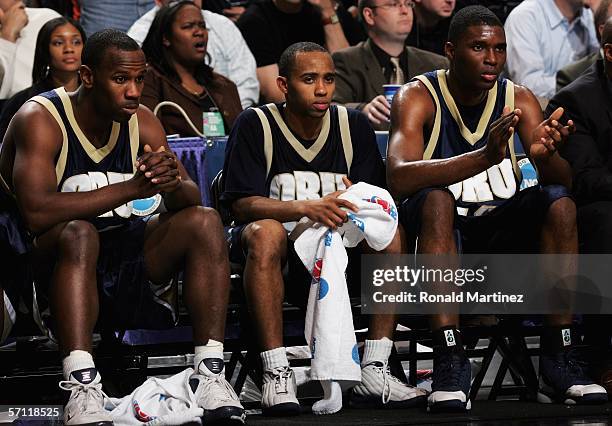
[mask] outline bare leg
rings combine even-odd
[[[559,254],[574,254],[578,253],[578,237],[576,219],[576,207],[574,202],[569,198],[565,197],[555,201],[550,207],[547,213],[542,229],[540,243],[542,253]],[[571,324],[572,320],[572,312],[562,314],[550,315],[546,318],[547,325],[564,325]],[[565,268],[560,275],[571,276],[577,272],[577,261],[554,266],[557,267],[561,266]]]
[[[98,232],[92,224],[86,221],[76,220],[57,225],[37,239],[34,257],[40,259],[55,260],[55,265],[52,276],[50,294],[51,310],[55,323],[62,356],[66,356],[74,350],[92,351],[92,333],[98,317],[99,308],[96,275],[96,267],[99,250],[99,239]]]
[[[258,337],[262,352],[283,346],[282,325],[282,305],[284,298],[284,286],[282,276],[282,266],[286,260],[287,241],[286,232],[281,223],[273,220],[261,220],[247,225],[242,234],[242,241],[247,250],[247,260],[244,275],[244,285],[248,306],[256,326]]]
[[[393,314],[376,314],[371,316],[370,319],[368,333],[368,339],[373,340],[378,340],[386,337],[393,341],[393,337],[397,320],[397,314],[391,313]],[[401,225],[399,225],[395,235],[389,246],[382,251],[382,253],[394,255],[399,255],[406,252],[406,244],[404,231]],[[369,252],[373,251],[365,244],[363,244],[364,251]]]
[[[148,276],[153,282],[162,283],[171,279],[182,266],[185,280],[184,299],[192,320],[195,345],[205,345],[210,338],[222,342],[224,338],[226,313],[229,298],[230,282],[229,264],[221,220],[217,212],[213,209],[201,207],[190,207],[174,213],[163,214],[151,220],[147,226],[144,247],[145,264]]]
[[[451,195],[447,191],[433,191],[428,194],[423,205],[421,216],[421,229],[418,239],[418,253],[423,254],[453,254],[457,253],[457,249],[454,234],[454,227],[455,205]],[[431,316],[430,320],[432,331],[447,326],[458,326],[459,316],[455,313],[445,313],[441,311],[448,310],[448,306],[440,307],[441,313]]]

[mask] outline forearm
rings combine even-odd
[[[473,152],[446,159],[432,160],[406,161],[391,157],[387,158],[387,179],[390,190],[394,197],[400,199],[412,195],[422,189],[430,187],[445,187],[473,176],[489,168],[491,164],[482,149]]]
[[[555,184],[562,185],[571,190],[572,188],[572,172],[571,167],[566,160],[565,160],[556,152],[552,157],[545,159],[539,159],[534,161],[538,172],[540,184],[545,185]]]
[[[163,194],[164,202],[167,209],[171,211],[177,211],[187,207],[201,205],[201,194],[196,184],[192,181],[182,181],[178,189],[172,192]]]
[[[296,221],[305,216],[304,211],[304,201],[282,201],[260,196],[252,196],[239,199],[233,202],[232,207],[233,214],[238,221],[242,223],[246,223],[264,219],[272,219],[282,223],[287,222]]]
[[[350,46],[340,23],[334,24],[328,24],[323,26],[324,31],[325,41],[326,47],[331,54],[339,50],[346,48]]]
[[[126,181],[102,187],[93,191],[79,192],[52,192],[21,198],[18,195],[17,200],[28,229],[34,233],[38,234],[60,223],[80,219],[91,219],[110,211],[134,199],[139,198],[136,191]],[[17,190],[17,194],[25,192]]]

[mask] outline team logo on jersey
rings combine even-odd
[[[110,185],[126,181],[133,177],[133,173],[119,173],[110,171],[105,173],[101,172],[91,172],[74,175],[67,178],[63,183],[61,189],[62,192],[85,192],[95,190]],[[145,216],[150,214],[157,210],[161,202],[162,197],[157,193],[155,196],[145,199],[136,200],[122,205],[108,212],[106,212],[98,216],[102,218],[116,215],[123,218],[128,218],[133,214],[140,216]]]
[[[147,216],[151,214],[157,210],[161,203],[162,198],[160,194],[157,194],[153,196],[145,199],[140,199],[132,201],[132,214],[139,216]]]
[[[386,213],[390,215],[394,220],[397,220],[397,211],[395,206],[391,203],[377,196],[373,196],[368,200],[368,199],[364,200],[367,201],[380,205]]]

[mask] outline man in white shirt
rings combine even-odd
[[[584,7],[591,3],[587,0],[525,0],[512,11],[506,20],[505,29],[507,44],[507,69],[510,79],[529,88],[538,98],[549,99],[555,94],[556,74],[561,68],[590,54],[599,48],[595,33],[592,10]]]
[[[224,16],[205,10],[201,10],[208,30],[208,38],[207,51],[210,56],[209,65],[218,73],[230,79],[236,84],[242,105],[245,109],[259,102],[259,84],[256,74],[256,65],[255,60],[246,43],[241,33],[232,21]],[[167,4],[169,0],[156,0],[156,6],[144,15],[132,25],[127,34],[141,45],[145,39],[154,18],[161,5]],[[201,7],[201,0],[193,1],[197,6]]]
[[[18,92],[32,85],[32,71],[36,41],[40,28],[48,21],[60,16],[57,12],[46,8],[26,8],[22,0],[0,0],[0,66],[4,72],[0,87],[0,99],[6,99]]]

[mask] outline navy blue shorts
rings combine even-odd
[[[539,253],[540,231],[547,212],[551,204],[557,200],[566,197],[572,198],[569,192],[564,186],[558,185],[539,186],[539,185],[521,191],[504,203],[480,216],[460,216],[455,209],[454,223],[459,236],[458,246],[463,253]],[[399,218],[406,232],[410,251],[415,250],[416,240],[421,230],[421,213],[427,194],[435,190],[447,191],[454,200],[452,193],[446,188],[426,188],[419,191],[413,196],[402,201],[399,211]]]
[[[299,307],[306,307],[309,293],[309,286],[312,280],[310,273],[305,267],[295,251],[293,241],[287,239],[286,267],[283,271],[283,275],[285,284],[285,298],[287,302]],[[248,224],[226,228],[226,239],[229,249],[229,258],[231,263],[238,265],[242,268],[246,265],[247,255],[247,248],[242,245],[242,233],[244,229]],[[356,296],[360,295],[360,290],[359,273],[361,266],[361,254],[359,248],[348,248],[347,252],[349,259],[346,273],[348,289],[351,296]]]

